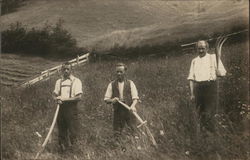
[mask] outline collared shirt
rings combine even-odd
[[[84,93],[82,91],[82,84],[81,80],[77,78],[72,75],[70,75],[69,79],[63,79],[65,78],[59,79],[57,80],[55,86],[54,93],[62,97],[63,98],[75,97],[76,95]],[[59,95],[60,93],[61,91],[61,95]],[[72,85],[72,88],[70,86]],[[71,91],[70,91],[70,87],[71,89]],[[70,93],[71,93],[71,95],[70,97]]]
[[[216,55],[214,54],[210,54],[206,53],[206,55],[202,57],[199,56],[195,58],[192,60],[188,78],[187,79],[189,80],[193,80],[198,82],[205,81],[209,81],[216,80],[217,76],[224,76],[226,75],[226,71],[220,59],[219,62],[219,66],[217,69]]]
[[[137,88],[136,87],[134,83],[132,83],[134,82],[130,80],[131,95],[133,100],[135,99],[139,99],[138,94]],[[106,91],[104,100],[111,99],[113,93],[111,92],[113,92],[112,89],[112,81],[111,84],[110,82]],[[123,99],[123,98],[124,82],[118,82],[118,88],[120,97],[118,98],[122,99]]]

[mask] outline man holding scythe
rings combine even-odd
[[[218,94],[215,94],[218,92],[217,87],[217,83],[216,83],[218,76],[226,76],[226,71],[222,63],[221,58],[221,50],[222,46],[226,39],[227,38],[219,38],[216,43],[216,54],[212,54],[208,53],[209,45],[207,41],[201,40],[197,42],[196,47],[197,51],[199,55],[192,60],[188,78],[190,85],[190,99],[195,101],[196,107],[198,113],[200,124],[202,129],[206,128],[208,130],[212,132],[214,131],[214,126],[213,121],[216,109]]]
[[[56,101],[56,103],[60,105],[60,108],[57,119],[58,133],[59,145],[62,152],[66,150],[77,141],[78,128],[79,124],[78,115],[78,110],[77,105],[81,98],[83,92],[82,91],[82,84],[81,80],[77,78],[72,75],[72,67],[70,63],[66,61],[66,63],[62,65],[62,77],[56,81],[55,88],[53,93],[53,97]]]
[[[113,118],[113,126],[114,134],[115,138],[118,138],[122,131],[126,123],[129,126],[132,131],[136,130],[135,129],[135,118],[131,112],[119,103],[119,101],[128,104],[132,112],[136,112],[136,107],[135,107],[139,99],[137,90],[135,85],[132,81],[127,79],[125,75],[127,70],[127,69],[126,65],[122,63],[118,63],[116,66],[116,80],[113,81],[108,85],[104,99],[104,101],[108,104],[112,104],[113,106],[114,111]]]

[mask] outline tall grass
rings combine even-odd
[[[117,147],[113,145],[112,134],[112,107],[103,103],[103,97],[107,86],[110,81],[114,79],[114,67],[118,60],[108,61],[98,61],[75,69],[74,74],[82,80],[83,84],[83,99],[80,103],[80,113],[81,129],[79,141],[71,153],[62,156],[57,154],[57,129],[54,130],[53,136],[45,151],[41,156],[42,159],[74,159],[74,155],[81,159],[91,159],[100,160],[107,159],[111,160],[124,159],[141,159],[148,160],[155,159],[159,160],[168,159],[189,159],[206,160],[223,159],[227,160],[234,159],[245,159],[249,158],[247,142],[249,135],[245,134],[243,124],[247,114],[239,114],[244,111],[244,106],[248,105],[247,96],[248,92],[246,87],[248,83],[247,55],[248,46],[245,43],[227,44],[223,51],[223,60],[229,74],[226,78],[220,81],[221,90],[220,103],[223,111],[217,115],[217,131],[213,134],[197,134],[196,130],[197,122],[195,115],[193,104],[189,102],[189,90],[188,81],[186,80],[191,61],[196,55],[192,54],[186,54],[182,56],[163,58],[141,58],[123,61],[128,65],[128,71],[127,76],[135,82],[142,102],[138,106],[138,111],[142,118],[148,121],[148,126],[152,132],[158,144],[158,148],[154,148],[148,138],[141,132],[138,133],[141,138],[135,139],[125,130],[121,140],[121,144]],[[47,133],[55,111],[55,105],[51,97],[55,81],[57,77],[29,88],[21,89],[1,88],[2,118],[2,123],[3,157],[7,159],[27,159],[33,157],[37,151]],[[34,132],[39,132],[44,138],[38,137]]]

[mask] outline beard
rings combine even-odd
[[[65,78],[69,78],[70,74],[71,73],[64,73],[63,76]]]
[[[119,76],[118,75],[117,80],[120,82],[124,81],[124,76]]]

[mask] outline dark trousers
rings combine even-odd
[[[61,146],[59,147],[64,147],[61,149],[66,149],[70,146],[74,144],[77,140],[78,130],[79,124],[78,115],[77,102],[66,102],[62,104],[61,103],[60,107],[57,120],[59,145]]]
[[[217,94],[216,81],[207,81],[203,82],[196,82],[195,85],[195,91],[196,103],[196,107],[198,114],[200,122],[201,127],[204,128],[205,128],[211,131],[214,131],[214,116],[216,112],[217,96]]]
[[[132,133],[134,133],[136,128],[136,120],[132,113],[127,109],[121,105],[117,103],[118,104],[114,104],[114,108],[113,121],[113,127],[114,133],[116,137],[120,135],[125,126],[126,123],[130,129]]]

